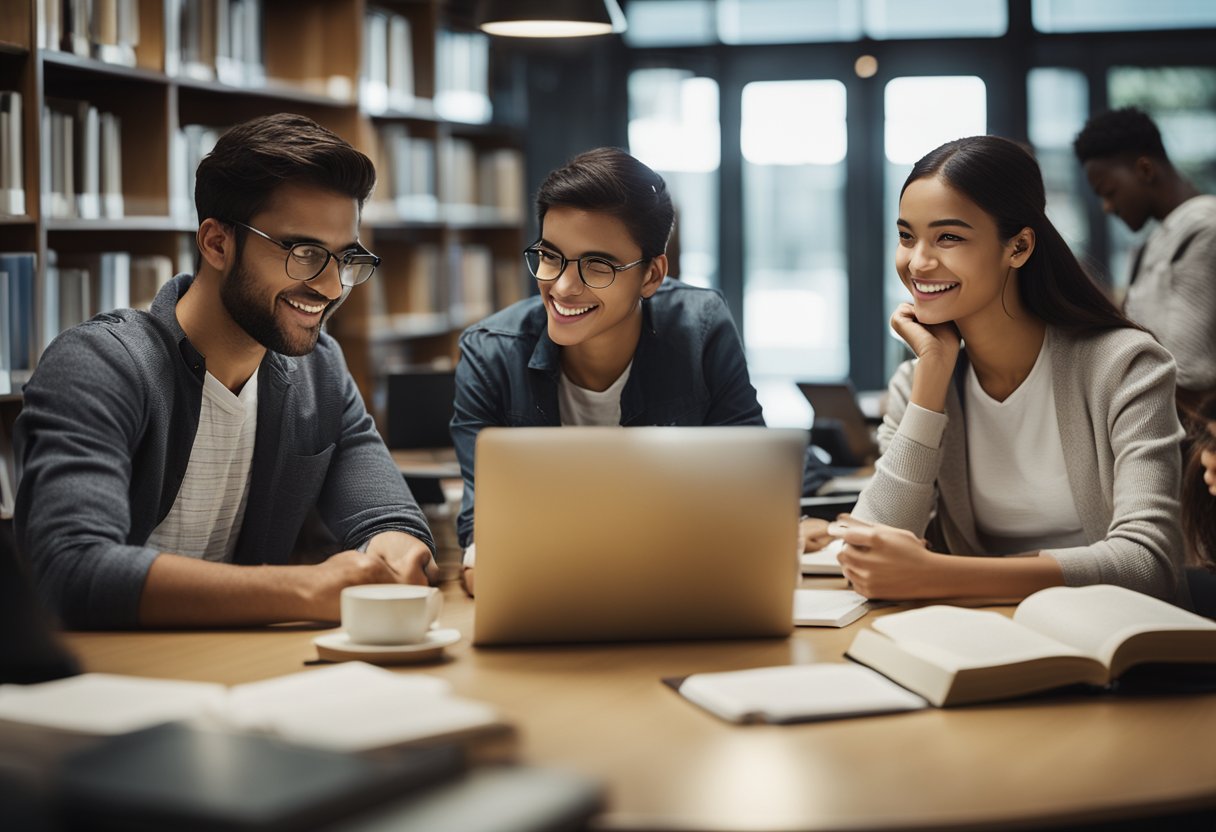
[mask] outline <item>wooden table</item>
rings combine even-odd
[[[799,629],[791,639],[608,646],[473,649],[468,643],[474,606],[455,585],[446,585],[443,624],[460,628],[467,640],[449,649],[448,661],[400,671],[443,676],[460,694],[492,703],[520,727],[523,761],[570,768],[603,780],[608,786],[610,811],[600,819],[603,828],[734,830],[931,829],[971,826],[1022,828],[1047,822],[1089,822],[1171,812],[1216,809],[1216,695],[1135,698],[1063,696],[1012,703],[789,726],[732,726],[692,706],[659,682],[659,677],[778,664],[839,660],[863,620],[845,629]],[[72,633],[66,639],[90,670],[236,684],[298,671],[316,654],[311,642],[317,630],[290,629],[214,632]]]

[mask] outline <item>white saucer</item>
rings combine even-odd
[[[396,664],[420,662],[436,659],[441,655],[444,647],[457,643],[462,636],[457,629],[431,629],[422,642],[397,645],[371,645],[352,642],[347,632],[341,631],[324,634],[313,639],[320,659],[330,661],[359,660],[379,664]]]

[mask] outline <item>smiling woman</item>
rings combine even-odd
[[[890,384],[889,406],[879,437],[883,454],[851,520],[834,529],[847,542],[839,561],[861,594],[879,598],[974,597],[1020,598],[1050,585],[1118,584],[1186,605],[1188,594],[1179,580],[1182,552],[1178,526],[1179,440],[1182,434],[1173,406],[1174,362],[1152,337],[1127,320],[1088,277],[1044,213],[1045,197],[1038,165],[1020,146],[1001,138],[980,136],[949,142],[918,161],[900,193],[896,270],[912,298],[893,314],[891,325],[917,355],[898,369]]]

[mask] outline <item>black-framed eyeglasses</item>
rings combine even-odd
[[[287,252],[285,260],[285,269],[288,276],[295,280],[306,281],[315,279],[326,269],[331,259],[337,262],[340,282],[343,286],[354,287],[368,280],[380,264],[381,258],[373,254],[360,244],[355,248],[339,253],[335,253],[320,245],[312,242],[286,243],[276,239],[262,231],[242,222],[230,221],[234,225],[240,226],[256,234]]]
[[[617,265],[602,257],[591,255],[586,255],[576,260],[579,276],[583,283],[592,288],[606,288],[614,282],[617,273],[633,268],[654,258],[644,257],[629,264]],[[536,279],[543,281],[554,281],[562,275],[570,262],[562,253],[534,244],[523,251],[523,255],[529,271]]]

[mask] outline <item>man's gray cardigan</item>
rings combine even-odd
[[[1069,484],[1088,545],[1043,551],[1061,564],[1066,585],[1116,584],[1189,607],[1189,598],[1182,575],[1183,550],[1179,531],[1180,443],[1183,433],[1174,407],[1175,365],[1171,355],[1147,334],[1129,327],[1088,334],[1074,334],[1049,326],[1047,336],[1051,341],[1053,391]],[[887,412],[879,432],[881,453],[873,480],[861,494],[854,513],[860,518],[924,534],[932,518],[931,540],[944,551],[956,554],[983,555],[971,506],[963,399],[959,394],[967,365],[965,349],[960,356],[944,415],[908,410],[915,362],[904,362],[890,382]]]
[[[193,279],[181,274],[160,290],[149,312],[123,310],[99,316],[62,334],[48,347],[24,393],[23,408],[14,432],[19,481],[14,517],[18,548],[31,565],[43,598],[70,628],[127,628],[137,626],[141,590],[157,551],[144,544],[173,506],[188,465],[200,413],[206,359],[188,342],[174,311]],[[258,371],[258,420],[247,507],[233,557],[236,564],[286,564],[306,516],[313,507],[342,546],[355,549],[380,532],[399,529],[434,546],[425,519],[388,454],[334,340],[323,332],[313,352],[296,358],[267,351]]]

